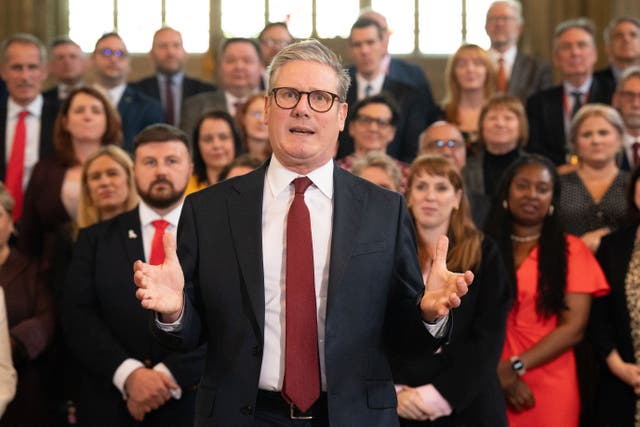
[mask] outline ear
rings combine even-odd
[[[338,107],[339,131],[343,131],[344,130],[345,122],[347,117],[348,109],[348,104],[345,102],[341,102]]]
[[[269,118],[269,114],[272,107],[271,104],[271,98],[269,95],[265,95],[264,102],[264,116],[263,120],[266,125],[268,126]]]
[[[456,204],[455,208],[457,211],[460,207],[462,199],[462,190],[457,190],[456,193]]]

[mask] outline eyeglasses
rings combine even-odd
[[[622,100],[626,102],[632,102],[636,100],[636,99],[640,99],[640,92],[626,91],[622,91],[618,92],[618,95],[621,99]]]
[[[333,106],[335,99],[339,99],[339,96],[331,92],[320,90],[308,91],[300,91],[294,88],[286,87],[271,88],[270,94],[273,95],[276,105],[283,109],[292,109],[296,107],[301,99],[302,95],[306,94],[309,107],[315,112],[322,113],[329,111]]]
[[[246,113],[249,114],[247,115],[253,117],[257,119],[261,119],[263,116],[263,112],[257,111],[252,111],[254,112],[250,112]]]
[[[127,56],[127,52],[123,50],[118,49],[114,49],[104,48],[105,49],[101,49],[97,52],[103,56],[109,57],[114,56],[118,58],[125,57]]]
[[[504,22],[510,22],[515,21],[518,19],[516,17],[512,16],[497,15],[495,16],[488,16],[487,19],[488,24],[489,23]]]
[[[291,44],[291,40],[265,38],[267,39],[260,39],[260,42],[270,48],[272,48],[276,47],[281,49]]]
[[[385,119],[373,117],[365,115],[356,115],[353,120],[358,123],[366,126],[370,126],[371,124],[375,123],[379,128],[384,129],[391,126],[391,119]]]
[[[439,140],[431,141],[426,144],[429,149],[441,149],[445,147],[452,148],[450,149],[463,148],[465,142],[456,140],[450,139],[452,140]]]

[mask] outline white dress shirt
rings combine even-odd
[[[41,122],[43,102],[43,95],[38,95],[29,105],[23,107],[14,102],[11,97],[8,97],[7,104],[7,117],[5,135],[5,161],[7,165],[9,164],[15,131],[15,128],[18,122],[19,113],[26,109],[29,113],[25,119],[26,133],[26,139],[24,163],[23,184],[23,190],[27,187],[33,168],[39,159],[40,142]]]
[[[563,82],[564,98],[567,103],[563,106],[564,116],[564,120],[566,143],[567,147],[571,147],[569,140],[569,136],[571,120],[571,112],[573,111],[575,100],[571,94],[574,92],[580,92],[583,106],[588,102],[588,96],[593,79],[591,75],[580,87],[576,87],[565,81]]]
[[[139,201],[139,210],[142,238],[145,260],[149,260],[153,236],[155,232],[155,228],[152,223],[155,219],[165,219],[169,224],[165,230],[165,232],[176,234],[177,227],[183,204],[182,203],[163,217],[158,214],[142,201]],[[124,399],[127,398],[124,387],[127,378],[133,371],[144,366],[142,362],[132,358],[128,358],[120,364],[114,373],[113,378],[113,383],[120,391]],[[152,368],[167,375],[175,382],[175,379],[170,371],[164,363],[158,363]],[[181,396],[181,389],[179,388],[171,391],[172,396],[178,400]]]
[[[300,175],[285,168],[273,155],[267,170],[263,192],[262,225],[263,259],[265,298],[265,314],[264,349],[259,384],[259,388],[266,390],[281,390],[284,376],[286,293],[286,218],[294,196],[294,188],[292,181]],[[325,362],[324,358],[326,306],[329,271],[330,247],[332,232],[333,200],[333,172],[334,164],[332,159],[306,176],[314,183],[305,192],[305,202],[309,210],[312,236],[318,334],[318,344],[322,389],[326,391]]]
[[[127,84],[126,82],[111,88],[107,88],[96,83],[94,86],[104,94],[108,98],[111,103],[113,107],[117,109],[120,100],[126,88]]]
[[[358,91],[358,101],[366,97],[366,87],[370,84],[371,88],[369,96],[378,95],[382,90],[386,74],[381,72],[375,78],[371,80],[367,80],[360,74],[356,72],[356,79]]]
[[[490,49],[488,52],[495,66],[496,73],[499,67],[499,58],[503,58],[503,65],[507,82],[510,78],[517,53],[517,47],[514,45],[503,53],[501,53],[494,49]]]

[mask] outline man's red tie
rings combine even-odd
[[[20,218],[23,206],[23,183],[25,160],[26,136],[26,118],[30,113],[24,109],[19,114],[15,130],[11,152],[7,168],[5,180],[7,189],[14,199],[13,219],[16,221]]]
[[[173,126],[175,126],[174,100],[172,86],[172,76],[166,76],[165,98],[166,102],[166,111],[165,118],[167,123]]]
[[[314,284],[314,267],[312,241],[309,212],[304,200],[304,193],[312,183],[308,177],[294,179],[295,195],[287,216],[286,247],[286,333],[285,372],[282,394],[287,401],[294,404],[301,412],[306,412],[320,396],[320,375],[316,312],[316,300]]]
[[[499,92],[506,93],[508,86],[508,80],[506,75],[506,71],[504,63],[504,59],[501,55],[498,61],[498,68],[496,78],[497,88]]]
[[[163,237],[165,233],[165,230],[169,224],[167,221],[161,219],[152,221],[152,223],[155,228],[155,230],[152,241],[150,258],[149,260],[149,264],[154,265],[158,265],[164,263],[165,255],[163,243]]]

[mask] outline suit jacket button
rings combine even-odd
[[[253,411],[253,407],[251,405],[247,405],[243,407],[242,407],[240,411],[243,415],[252,415]]]

